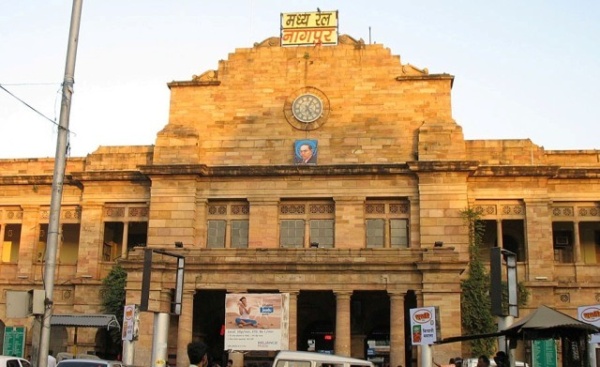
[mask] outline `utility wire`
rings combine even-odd
[[[29,108],[42,117],[49,121],[53,124],[59,128],[61,128],[59,124],[54,120],[51,119],[40,112],[26,102],[21,99],[8,90],[1,84],[0,85],[0,89],[4,90],[4,91],[17,100]]]

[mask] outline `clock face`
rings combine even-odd
[[[304,94],[299,96],[293,101],[292,106],[292,112],[295,118],[300,121],[304,123],[310,123],[320,118],[323,112],[323,105],[321,100],[316,95],[310,94]]]

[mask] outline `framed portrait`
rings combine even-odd
[[[294,143],[294,161],[296,165],[316,165],[318,156],[318,147],[317,140],[305,139],[303,140],[296,140]]]

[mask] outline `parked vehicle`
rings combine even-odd
[[[463,360],[463,367],[476,367],[478,359],[476,358],[469,358]],[[530,366],[526,363],[521,361],[515,361],[515,366],[518,367],[528,367]],[[492,367],[496,367],[496,364],[492,357],[491,359],[490,357],[490,366]]]
[[[0,356],[0,367],[31,367],[31,363],[27,360],[23,358],[10,356]]]
[[[369,361],[353,358],[329,354],[311,352],[297,351],[280,351],[275,358],[273,365],[273,367],[374,367],[373,363]]]
[[[99,359],[65,359],[58,362],[57,367],[126,367],[122,362],[118,361],[111,361]]]

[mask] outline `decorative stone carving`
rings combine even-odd
[[[357,40],[350,36],[346,34],[345,34],[338,36],[338,44],[343,44],[359,46],[364,46],[365,42],[361,39]]]
[[[403,74],[408,75],[425,75],[429,74],[428,69],[426,68],[421,69],[414,66],[410,64],[404,64],[406,65],[402,65],[402,70]]]
[[[275,47],[280,46],[280,37],[270,37],[260,42],[253,43],[255,48],[262,47]]]
[[[218,71],[216,70],[209,70],[199,75],[193,75],[192,80],[197,82],[216,81],[218,80]]]

